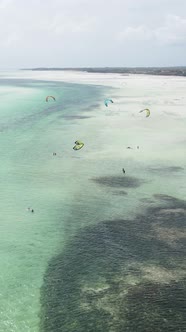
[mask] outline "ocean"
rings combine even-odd
[[[0,72],[0,154],[1,158],[0,169],[1,184],[0,201],[1,214],[0,227],[0,331],[39,332],[116,332],[125,331],[134,332],[185,331],[186,288],[185,253],[186,187],[185,182],[186,170],[185,135],[186,117],[185,78],[141,76],[117,76],[117,84],[107,84],[107,75],[95,76],[83,74],[85,82],[76,75],[68,81],[68,72],[62,78],[42,77],[43,73]],[[83,141],[85,145],[80,151],[73,151],[75,140]],[[149,118],[139,111],[146,106],[152,111]],[[113,99],[114,103],[106,108],[103,103],[106,97]],[[56,101],[51,100],[47,103],[45,99],[47,95],[55,95]]]

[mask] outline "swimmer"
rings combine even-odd
[[[123,173],[125,173],[125,169],[124,168],[122,169]]]
[[[30,207],[28,207],[27,210],[28,211],[32,213],[34,213],[34,209]]]

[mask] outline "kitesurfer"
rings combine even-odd
[[[84,145],[84,143],[78,140],[76,141],[75,142],[75,146],[72,148],[75,150],[80,150]]]
[[[47,96],[46,98],[46,102],[48,102],[49,98],[52,98],[55,102],[56,100],[54,96]]]
[[[149,117],[150,115],[150,111],[147,107],[146,109],[140,110],[139,113],[141,113],[145,111],[146,113],[146,117]]]
[[[30,207],[28,207],[27,210],[33,213],[34,213],[34,209]]]
[[[107,108],[108,106],[109,103],[113,103],[113,100],[111,99],[105,99],[104,103]]]

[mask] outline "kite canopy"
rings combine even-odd
[[[51,98],[55,101],[56,100],[54,96],[47,96],[46,98],[46,102],[48,102],[49,98]]]
[[[147,108],[142,110],[138,113],[140,113],[146,111],[146,117],[149,117],[150,115],[150,110]]]
[[[84,145],[84,143],[78,140],[76,141],[75,142],[75,146],[72,148],[75,150],[80,150]]]
[[[105,99],[104,102],[104,103],[107,108],[109,103],[113,103],[112,99]]]

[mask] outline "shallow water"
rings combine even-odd
[[[125,77],[125,89],[120,87],[114,88],[95,85],[74,84],[26,78],[14,73],[14,78],[9,78],[10,74],[0,76],[1,111],[0,116],[0,146],[1,162],[0,166],[1,182],[0,262],[1,280],[0,303],[1,310],[0,331],[27,331],[31,332],[62,331],[143,331],[184,331],[184,317],[185,271],[184,262],[185,238],[184,227],[186,212],[186,196],[185,177],[186,173],[185,134],[186,116],[185,111],[186,103],[183,92],[186,86],[186,80],[181,80],[157,77],[148,79]],[[112,108],[105,109],[102,101],[107,96],[112,96],[115,102]],[[147,105],[152,108],[151,117],[146,119],[143,113],[139,115],[138,111]],[[82,140],[85,144],[84,148],[76,152],[72,148],[76,139]],[[45,96],[53,94],[56,98],[56,102],[45,103]],[[176,299],[176,306],[172,306],[171,295]],[[34,208],[34,213],[28,212],[27,207]],[[121,173],[124,166],[126,173]],[[142,297],[142,308],[139,304]],[[165,83],[166,89],[161,88]]]

